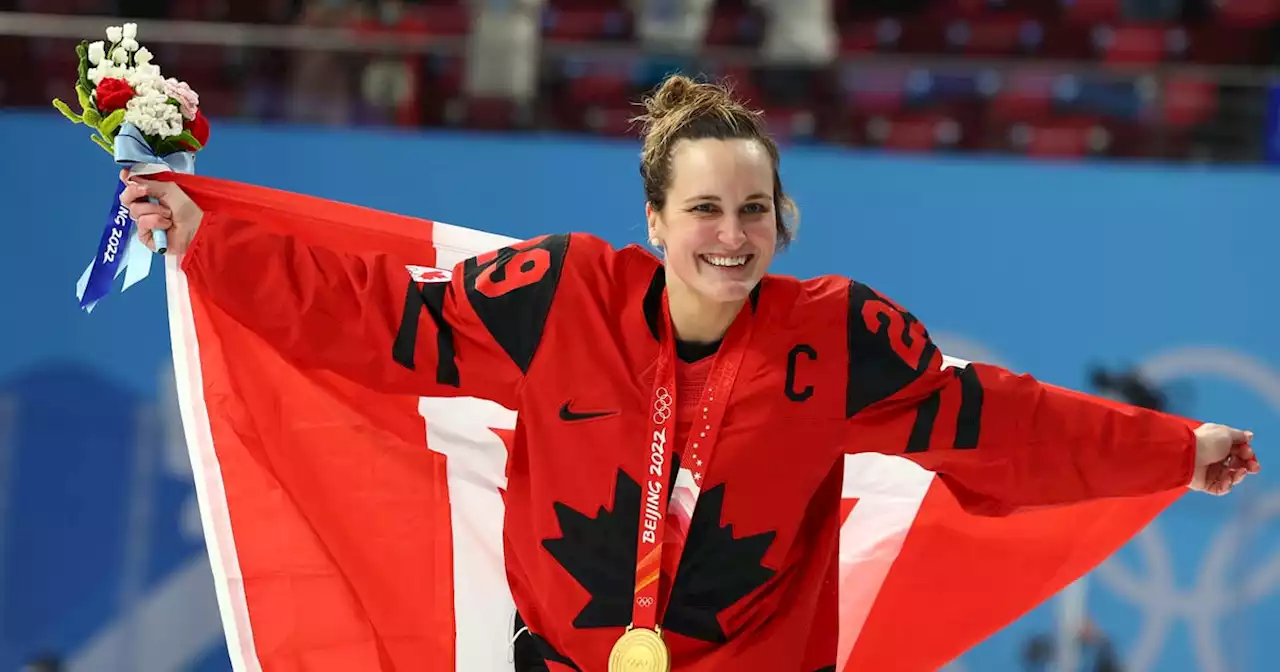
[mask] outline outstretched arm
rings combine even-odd
[[[366,232],[351,225],[351,214],[366,218],[393,217],[371,211],[343,212],[339,204],[240,185],[229,191],[222,182],[189,181],[190,195],[173,182],[147,181],[126,189],[125,197],[142,231],[167,225],[175,252],[186,251],[183,266],[192,287],[218,307],[264,338],[299,367],[330,370],[379,390],[432,396],[478,396],[513,407],[516,391],[536,349],[567,248],[567,236],[553,236],[517,244],[458,264],[451,272],[431,269],[412,271],[406,265],[436,258],[430,235],[406,235],[382,241],[377,252],[346,243]],[[411,225],[429,232],[429,222],[395,222],[392,231]],[[325,237],[317,232],[345,229],[348,234]],[[146,196],[157,196],[159,204],[146,203]]]
[[[918,319],[868,286],[851,283],[849,325],[850,359],[846,414],[850,419],[849,451],[899,454],[937,473],[971,511],[1001,515],[1021,508],[1071,503],[1089,499],[1143,495],[1192,485],[1222,493],[1258,467],[1245,433],[1090,396],[1048,384],[993,366],[944,358]],[[1220,464],[1231,453],[1238,457],[1230,466]]]

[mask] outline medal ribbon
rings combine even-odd
[[[668,443],[674,440],[676,424],[675,338],[670,325],[669,310],[664,300],[664,334],[661,341],[650,408],[650,430],[646,437],[645,478],[641,498],[632,627],[657,630],[660,579],[664,546],[669,543],[674,549],[677,567],[689,530],[689,526],[701,488],[704,475],[708,469],[734,383],[750,339],[753,321],[748,309],[742,311],[731,326],[713,361],[683,455],[668,509],[668,498],[670,453]]]

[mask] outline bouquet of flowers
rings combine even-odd
[[[149,174],[167,171],[193,173],[195,155],[209,140],[209,123],[199,109],[199,97],[187,83],[171,78],[164,78],[150,51],[137,42],[137,24],[129,23],[106,28],[107,41],[81,42],[76,49],[79,59],[76,90],[79,113],[57,98],[52,103],[68,120],[94,129],[91,140],[111,154],[118,165],[131,168],[132,174]],[[151,267],[151,255],[133,233],[133,222],[118,200],[124,186],[118,183],[97,256],[81,278],[76,290],[82,308],[88,310],[109,292],[114,278],[125,272],[125,289],[146,277]],[[168,246],[162,231],[156,231],[157,252],[163,254]]]

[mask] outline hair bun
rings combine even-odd
[[[643,101],[646,112],[646,120],[651,123],[667,118],[677,116],[698,117],[708,114],[722,113],[740,106],[726,88],[712,83],[698,82],[684,75],[671,75],[664,80],[657,90]]]
[[[700,85],[685,75],[673,75],[664,80],[658,89],[643,101],[649,117],[655,120],[666,117],[678,110],[686,108],[697,99]]]

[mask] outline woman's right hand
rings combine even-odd
[[[130,176],[127,169],[121,171],[121,179],[127,185],[120,197],[121,203],[127,207],[138,228],[139,239],[151,250],[155,252],[154,230],[164,230],[168,237],[168,253],[181,254],[187,250],[202,220],[203,212],[187,194],[174,182],[147,180],[139,176]],[[159,203],[152,203],[148,198],[155,198]]]

